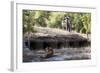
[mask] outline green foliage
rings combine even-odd
[[[23,32],[35,32],[33,25],[34,27],[34,25],[44,27],[59,28],[61,28],[61,22],[65,15],[70,17],[73,30],[74,31],[76,31],[80,33],[86,33],[84,34],[91,33],[91,13],[82,13],[76,12],[78,13],[74,12],[61,12],[47,11],[41,11],[27,10],[23,10]]]
[[[23,10],[23,33],[30,32],[35,32],[34,28],[33,27],[34,23],[35,25],[35,21],[34,18],[35,20],[34,15],[34,11],[27,10]]]
[[[48,26],[54,28],[61,28],[61,21],[64,15],[64,13],[62,12],[51,12],[50,16],[49,17],[49,22]]]
[[[48,23],[49,12],[47,11],[34,11],[35,13],[35,24],[38,26],[46,27]]]

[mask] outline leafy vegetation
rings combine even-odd
[[[74,31],[76,31],[80,33],[86,33],[84,34],[91,33],[91,13],[87,13],[75,12],[60,12],[46,11],[38,11],[34,10],[36,11],[32,10],[23,10],[23,31],[24,33],[29,32],[36,32],[33,26],[39,26],[46,27],[57,28],[61,28],[61,22],[63,18],[65,15],[70,17],[73,30]]]

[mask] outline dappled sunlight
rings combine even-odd
[[[23,10],[23,62],[37,62],[54,61],[59,61],[76,60],[87,60],[91,59],[91,13],[76,12],[72,12],[54,11],[47,11],[27,10]]]

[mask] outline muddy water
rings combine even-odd
[[[44,50],[34,50],[32,51],[27,48],[24,48],[23,53],[23,62],[38,62],[53,61],[60,61],[75,60],[84,60],[92,58],[91,57],[91,50],[89,46],[87,47],[73,48],[68,48],[54,49],[54,55],[52,57],[48,58],[44,58],[46,54]]]

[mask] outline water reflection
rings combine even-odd
[[[24,48],[23,51],[23,62],[38,62],[53,61],[59,61],[74,60],[80,60],[91,59],[91,51],[90,46],[86,46],[88,47],[73,48],[68,48],[54,49],[54,55],[53,56],[48,58],[44,58],[45,54],[45,51],[43,49],[39,50],[32,50],[32,51],[27,48]]]

